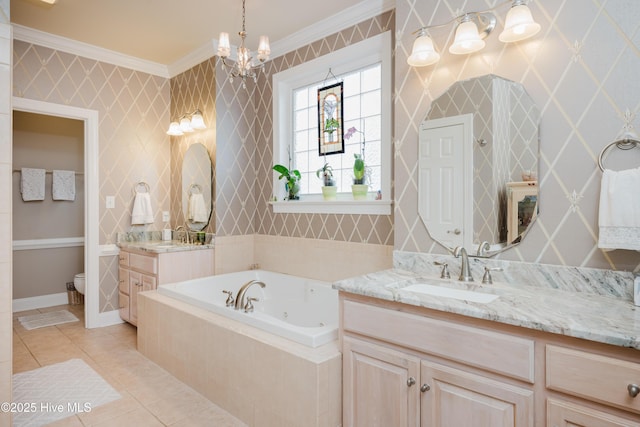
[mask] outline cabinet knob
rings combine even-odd
[[[460,235],[461,234],[461,230],[457,228],[453,230],[447,230],[447,233],[450,234],[452,233],[456,235]]]
[[[125,259],[126,258],[122,256],[120,257],[119,258],[120,261],[124,261]]]
[[[429,391],[430,390],[430,386],[428,384],[424,384],[420,387],[420,391],[424,393],[425,392]]]
[[[407,381],[407,386],[410,387],[416,384],[416,380],[412,377],[408,377],[410,378]]]
[[[639,386],[636,384],[629,384],[627,388],[628,392],[630,397],[635,398],[639,393],[640,395],[640,386]]]

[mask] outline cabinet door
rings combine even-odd
[[[571,403],[552,399],[547,400],[547,427],[640,427],[640,422],[636,422],[620,418],[591,408],[585,407]]]
[[[137,325],[137,295],[142,289],[143,284],[142,279],[143,274],[134,271],[130,271],[129,276],[130,289],[129,292],[129,322],[133,324],[133,325]]]
[[[421,384],[428,386],[429,390],[422,393],[421,408],[422,427],[449,427],[454,426],[477,427],[526,427],[533,426],[534,419],[533,406],[533,391],[518,387],[457,369],[423,360],[421,364]]]
[[[124,320],[128,322],[130,319],[130,310],[129,295],[122,293],[124,292],[119,292],[119,311],[120,317]]]
[[[419,426],[419,386],[417,382],[419,375],[419,359],[401,352],[349,337],[343,337],[343,425],[353,427],[388,427]]]

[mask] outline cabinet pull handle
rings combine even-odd
[[[120,258],[119,256],[119,261],[124,261],[125,259],[125,257],[121,256]]]
[[[430,386],[428,384],[424,384],[420,387],[420,391],[424,393],[425,392],[429,391],[430,390]]]
[[[639,386],[636,384],[629,384],[627,388],[628,392],[630,397],[634,398],[640,394],[640,386]]]
[[[416,380],[412,377],[408,377],[410,378],[407,381],[407,386],[410,387],[416,384]]]

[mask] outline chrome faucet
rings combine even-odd
[[[459,278],[460,281],[473,282],[473,278],[471,274],[471,271],[468,258],[468,255],[464,247],[459,246],[454,249],[453,254],[455,258],[461,257],[461,270]]]
[[[477,252],[477,256],[485,256],[487,251],[491,248],[490,242],[484,241],[478,246]]]
[[[184,230],[185,237],[184,238],[184,243],[189,244],[190,244],[190,239],[188,227],[185,226],[187,225],[180,226],[176,227],[176,231],[183,230]]]
[[[247,291],[252,285],[256,284],[263,288],[266,286],[264,282],[256,280],[251,280],[244,284],[240,289],[237,294],[235,301],[235,310],[242,310],[245,306],[245,300],[244,296]],[[250,302],[249,300],[249,305],[251,305]]]

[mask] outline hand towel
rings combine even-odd
[[[153,211],[151,205],[151,201],[149,193],[145,192],[144,193],[136,192],[134,203],[132,211],[132,217],[131,221],[132,225],[140,225],[149,224],[154,222],[154,216]]]
[[[598,247],[605,250],[623,249],[640,250],[640,168],[618,171],[604,170],[601,185],[599,212],[599,234]]]
[[[21,192],[23,201],[29,201],[44,200],[45,192],[45,169],[21,168]]]
[[[209,218],[207,210],[205,204],[204,198],[202,194],[190,194],[189,205],[188,219],[195,223],[203,223],[207,222]]]
[[[53,170],[52,177],[52,200],[58,200],[75,201],[75,171],[59,170]]]

